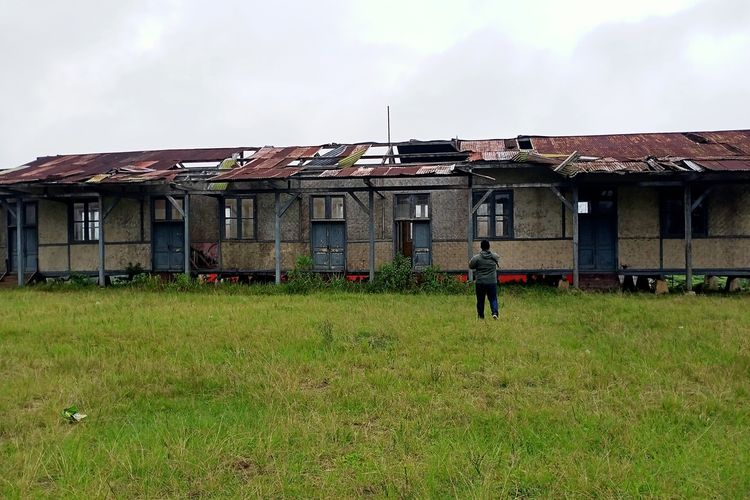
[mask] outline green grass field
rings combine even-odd
[[[471,296],[329,294],[298,296],[201,293],[157,293],[115,289],[65,292],[0,291],[0,496],[155,497],[175,496],[436,497],[662,496],[743,497],[750,495],[750,299],[746,296],[631,296],[522,291],[502,293],[501,321],[477,322]],[[89,417],[78,425],[64,422],[60,410],[74,403]]]

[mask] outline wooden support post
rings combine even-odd
[[[473,200],[472,177],[468,175],[467,180],[467,198],[468,196],[467,205],[468,209],[467,230],[467,266],[473,255],[473,241],[474,237],[473,232]],[[468,268],[467,278],[469,282],[473,282],[473,269]]]
[[[191,259],[190,252],[191,254],[190,235],[190,195],[185,192],[184,199],[184,217],[183,215],[184,223],[184,273],[189,276],[191,273]]]
[[[99,220],[98,251],[99,262],[98,271],[98,279],[100,287],[104,287],[106,283],[105,268],[105,231],[104,233],[105,219],[106,215],[104,209],[104,197],[100,194],[98,195],[99,211],[100,215]]]
[[[579,195],[578,186],[572,187],[573,193],[573,203],[572,201],[573,209],[572,211],[573,219],[573,287],[577,289],[579,288],[579,216],[578,209]]]
[[[275,198],[275,211],[274,209],[275,217],[274,236],[275,248],[275,282],[277,285],[281,283],[281,205],[280,194],[277,190],[274,194]]]
[[[25,257],[24,252],[24,220],[25,216],[23,202],[20,196],[16,199],[16,262],[18,286],[20,287],[24,286]]]
[[[689,184],[684,185],[684,228],[685,230],[684,239],[686,282],[686,292],[692,292],[692,285],[693,270],[692,263],[692,209],[691,188]]]
[[[374,283],[375,277],[375,231],[374,208],[374,191],[369,189],[368,194],[369,239],[369,281]]]

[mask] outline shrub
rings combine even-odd
[[[438,266],[428,266],[421,275],[420,290],[427,293],[460,294],[470,292],[471,286],[461,282],[456,278],[441,271]]]
[[[83,274],[73,273],[69,277],[69,284],[74,287],[78,288],[82,288],[89,287],[93,286],[94,284],[93,280],[88,276]]]
[[[134,276],[130,282],[130,286],[137,288],[145,289],[150,290],[160,290],[164,288],[164,284],[159,276],[151,275],[147,273],[139,273]]]
[[[311,291],[323,288],[325,284],[321,276],[313,271],[313,259],[307,255],[302,255],[297,258],[293,269],[287,273],[287,283],[286,288],[289,293],[307,293]]]
[[[132,281],[135,277],[144,273],[144,270],[140,263],[133,264],[132,262],[128,262],[127,266],[125,267],[125,271],[128,276],[128,281]]]
[[[382,265],[379,271],[376,275],[375,283],[372,287],[373,291],[400,292],[412,290],[416,287],[416,281],[412,271],[412,265],[410,259],[398,253],[394,258],[393,262]]]

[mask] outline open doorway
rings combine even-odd
[[[431,264],[431,224],[430,219],[431,215],[430,198],[428,194],[405,194],[396,196],[395,200],[394,229],[394,240],[395,252],[410,258],[414,269],[423,269]]]

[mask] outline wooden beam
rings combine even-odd
[[[473,205],[473,200],[472,177],[468,175],[467,180],[468,213],[467,228],[467,266],[473,255],[473,241],[474,237],[473,230],[473,216],[474,212]],[[473,270],[467,267],[467,279],[469,282],[473,282]]]
[[[18,196],[16,200],[16,262],[18,286],[20,287],[24,286],[25,257],[23,245],[24,243],[24,210],[22,197]]]
[[[689,184],[685,184],[684,189],[684,243],[685,259],[686,281],[686,291],[692,291],[692,277],[693,273],[692,264],[692,212],[691,187]]]
[[[573,271],[573,287],[577,289],[580,285],[579,280],[579,220],[578,207],[579,195],[578,186],[573,186],[573,202],[572,204],[574,208],[573,213],[573,264],[574,262]]]
[[[347,192],[368,216],[370,214],[370,210],[367,205],[364,204],[359,198],[354,191]],[[371,191],[367,194],[369,195],[372,191]]]
[[[707,188],[703,191],[703,192],[699,197],[695,199],[691,205],[691,212],[695,210],[706,198],[710,192],[714,189],[715,186],[711,186]]]
[[[103,212],[104,208],[104,197],[100,194],[98,198],[101,216],[99,222],[98,249],[98,256],[99,260],[98,271],[99,287],[105,287],[106,283],[105,266],[105,249],[104,230],[106,214]]]
[[[102,225],[103,227],[103,222],[114,208],[118,205],[122,197],[121,195],[116,195],[114,201],[110,207],[105,210],[104,205],[104,199],[101,194],[99,197],[100,205],[102,212],[102,218],[101,216]]]
[[[374,209],[374,191],[368,191],[368,219],[369,255],[369,281],[374,283],[375,277],[375,232]]]
[[[282,217],[295,201],[301,197],[301,194],[297,193],[292,196],[280,209],[279,216]]]
[[[556,171],[554,172],[559,172],[566,166],[572,162],[576,159],[578,155],[578,151],[574,151],[573,153],[568,156],[565,160],[552,170]]]
[[[274,195],[275,199],[275,214],[274,237],[275,272],[275,282],[277,285],[281,283],[281,220],[282,212],[281,207],[280,192],[276,191]]]
[[[184,219],[185,217],[185,211],[184,211],[182,206],[170,195],[166,195],[165,197]]]
[[[478,209],[487,199],[494,191],[495,190],[489,189],[491,190],[487,190],[477,203],[472,206],[471,211],[472,216]],[[473,190],[472,192],[472,202],[473,200]]]
[[[550,187],[551,190],[561,201],[569,210],[573,211],[577,209],[577,207],[574,207],[573,204],[564,197],[557,187],[551,186],[553,187]]]
[[[183,214],[184,226],[184,274],[189,276],[191,273],[191,264],[190,225],[190,194],[185,192],[184,199],[184,210]]]

